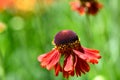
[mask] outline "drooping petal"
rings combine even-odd
[[[38,61],[42,62],[41,63],[41,66],[44,67],[46,67],[48,64],[51,58],[54,54],[53,54],[55,51],[55,49],[45,54],[41,55],[38,57]]]
[[[63,70],[63,76],[66,78],[70,77],[69,76],[69,75],[74,76],[74,67],[73,62],[72,55],[67,55],[64,61]]]
[[[55,64],[59,62],[60,57],[60,53],[57,51],[56,51],[52,58],[51,59],[51,60],[47,66],[47,68],[48,70],[52,68]]]
[[[40,55],[38,58],[38,61],[41,62],[43,58],[44,58],[49,54],[42,54],[44,55]]]
[[[46,67],[49,71],[54,65],[55,67],[55,64],[59,62],[60,56],[60,52],[59,54],[58,50],[54,49],[48,53],[41,55],[38,57],[38,61],[42,62],[41,63],[41,66],[44,67]]]
[[[76,71],[76,74],[77,76],[81,76],[81,73],[80,70],[78,70],[79,69],[77,65],[79,64],[77,63],[78,60],[76,59],[79,58],[76,55],[74,59],[74,67]],[[77,68],[78,68],[78,69]]]
[[[85,73],[84,74],[90,70],[90,68],[86,61],[82,60],[81,58],[77,57],[77,63],[75,67],[76,73],[77,76],[81,76],[81,73]]]
[[[70,56],[66,58],[64,69],[66,71],[72,71],[73,69],[73,64],[72,55],[70,55]]]
[[[47,53],[43,54],[39,56],[38,57],[38,61],[41,62],[43,61],[43,58],[49,57],[55,50],[54,48],[53,50]]]
[[[74,53],[78,56],[80,56],[78,57],[89,62],[94,63],[92,64],[97,64],[98,63],[98,59],[102,58],[101,57],[99,53],[99,51],[86,48],[83,47],[84,53],[81,53],[81,52],[77,50],[73,50]]]
[[[84,48],[84,50],[87,57],[88,55],[87,61],[93,63],[93,64],[97,64],[99,59],[101,58],[100,54],[98,53],[93,52],[88,50],[89,49]]]
[[[98,50],[86,48],[84,46],[83,48],[86,53],[90,53],[92,54],[87,54],[93,56],[99,59],[101,58],[101,57]]]
[[[63,75],[66,79],[67,78],[71,75],[72,76],[74,76],[74,70],[70,71],[65,71],[63,68]]]
[[[84,47],[82,48],[86,49],[91,52],[98,53],[99,55],[99,50],[87,48]]]
[[[77,50],[72,49],[74,50],[73,51],[78,57],[83,59],[84,60],[88,59],[87,58],[87,56],[85,56],[85,54]]]
[[[66,79],[67,78],[69,77],[69,73],[63,70],[63,75]]]
[[[77,63],[77,56],[74,56],[74,69]]]
[[[54,68],[55,68],[55,74],[57,77],[60,71],[62,72],[62,68],[60,64],[58,63],[57,63]]]

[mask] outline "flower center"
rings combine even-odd
[[[59,51],[61,53],[65,54],[69,54],[73,53],[73,49],[78,50],[82,52],[84,52],[82,48],[79,40],[77,35],[75,35],[77,34],[70,30],[64,30],[59,32],[58,32],[55,37],[54,42],[56,46],[56,47]]]
[[[58,32],[55,37],[54,40],[55,45],[58,45],[56,46],[63,44],[71,43],[76,41],[77,39],[78,41],[78,36],[76,35],[77,34],[70,30],[63,30],[59,32]]]
[[[60,53],[63,54],[61,53],[65,54],[69,54],[73,53],[73,49],[82,51],[83,53],[83,50],[80,44],[79,40],[76,40],[75,42],[64,44],[62,44],[58,46],[56,46]]]

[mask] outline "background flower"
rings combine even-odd
[[[14,0],[14,8],[18,10],[26,12],[29,11],[34,11],[36,3],[36,0]]]
[[[78,11],[77,12],[81,15],[85,14],[85,13],[89,15],[93,15],[97,14],[100,9],[101,9],[103,5],[102,4],[97,1],[99,0],[77,0],[79,1],[75,1],[70,3],[71,5],[72,10]]]
[[[13,4],[13,0],[0,0],[0,11],[4,10],[4,9],[12,7]]]

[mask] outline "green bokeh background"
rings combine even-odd
[[[23,13],[17,13],[11,10],[6,10],[2,12],[0,12],[0,22],[4,22],[5,23],[7,28],[6,29],[3,33],[0,33],[0,80],[65,80],[62,76],[61,72],[57,78],[54,74],[54,70],[49,71],[41,67],[40,66],[38,60],[37,62],[37,57],[41,54],[48,52],[55,46],[52,45],[52,41],[54,38],[55,34],[61,30],[68,29],[75,31],[78,35],[80,39],[82,45],[89,48],[94,48],[100,50],[100,53],[102,57],[99,62],[99,64],[95,65],[90,64],[91,69],[90,70],[86,75],[82,75],[81,77],[70,77],[69,80],[120,80],[120,10],[119,8],[120,0],[100,0],[100,1],[104,6],[96,16],[81,16],[76,12],[72,11],[70,8],[69,1],[65,1],[57,2],[48,7],[42,8],[37,8],[35,12]]]

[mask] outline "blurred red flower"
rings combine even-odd
[[[104,6],[96,0],[82,0],[78,1],[70,2],[71,8],[71,9],[80,13],[80,15],[82,15],[86,13],[86,14],[93,15],[97,14],[97,12]]]
[[[70,3],[71,7],[72,10],[77,11],[82,15],[85,14],[85,8],[82,6],[80,6],[80,2],[78,1],[74,2],[72,2]]]
[[[55,48],[49,52],[45,54],[41,55],[38,57],[38,61],[41,62],[41,66],[48,69],[49,70],[53,68],[55,69],[55,72],[56,76],[60,73],[58,72],[63,72],[63,76],[66,78],[68,78],[70,76],[74,76],[75,74],[80,77],[83,72],[84,74],[90,70],[90,68],[87,62],[94,63],[92,64],[97,64],[99,59],[101,58],[101,57],[98,50],[85,48],[86,47],[81,46],[78,36],[73,31],[69,30],[64,30],[59,32],[56,35],[54,40]],[[64,56],[64,59],[63,66],[61,66],[60,57],[61,57]]]

